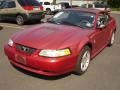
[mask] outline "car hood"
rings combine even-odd
[[[21,32],[17,33],[14,35],[13,35],[12,39],[15,43],[23,45],[34,48],[39,49],[57,49],[61,47],[62,46],[63,48],[66,44],[64,43],[67,42],[67,45],[71,44],[72,42],[72,44],[76,41],[80,40],[80,38],[82,38],[90,33],[93,30],[82,30],[81,28],[73,26],[59,25],[47,23],[39,25],[38,25],[31,28],[26,29]]]

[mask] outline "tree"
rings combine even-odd
[[[115,8],[120,8],[120,0],[107,0],[109,6]]]
[[[53,4],[56,4],[56,0],[53,0]]]
[[[70,0],[70,4],[72,7],[72,0]]]

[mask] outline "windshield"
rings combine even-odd
[[[5,5],[5,1],[0,1],[0,9],[4,7]]]
[[[18,0],[19,4],[22,6],[27,6],[25,5],[30,6],[40,6],[40,3],[36,0]]]
[[[62,11],[58,13],[50,19],[47,21],[50,23],[59,24],[70,25],[79,27],[84,28],[93,28],[94,18],[95,18],[95,14],[87,12],[77,11]]]

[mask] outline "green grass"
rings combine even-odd
[[[118,8],[111,8],[113,12],[114,11],[120,11],[120,7]]]

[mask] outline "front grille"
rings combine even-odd
[[[29,54],[33,54],[34,53],[36,49],[25,46],[18,44],[16,44],[16,50]]]

